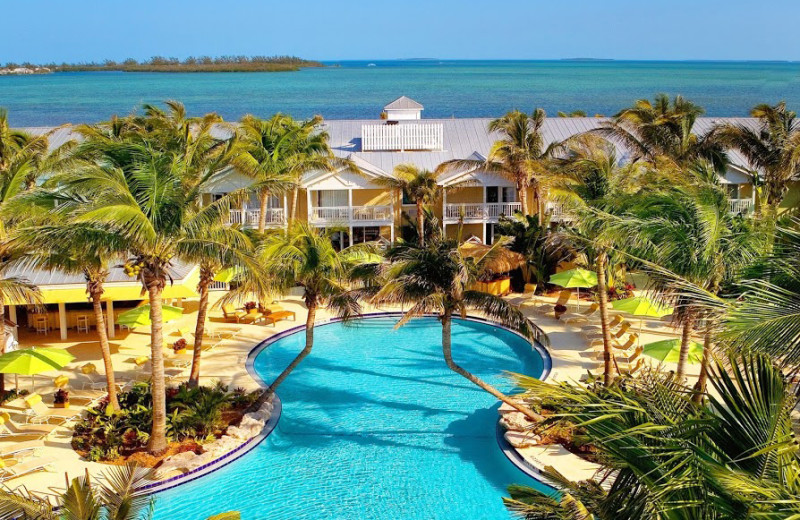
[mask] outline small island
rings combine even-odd
[[[0,67],[0,75],[14,75],[43,74],[59,72],[106,71],[137,72],[288,72],[310,67],[323,67],[322,63],[291,56],[250,56],[189,57],[183,60],[157,56],[141,62],[131,58],[120,62],[109,60],[99,63],[94,62],[71,64],[67,63],[38,65],[29,63],[7,63],[4,67]]]

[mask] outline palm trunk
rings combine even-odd
[[[267,191],[263,191],[259,194],[260,198],[260,210],[258,224],[258,230],[260,233],[264,232],[266,225],[266,217],[269,194]]]
[[[521,182],[518,186],[518,195],[521,205],[521,210],[524,216],[529,215],[528,206],[528,199],[527,186]]]
[[[3,321],[0,324],[0,355],[6,354],[6,343],[7,339],[6,335],[5,316],[4,295],[0,291],[0,321]],[[5,378],[3,373],[0,373],[0,397],[5,396]]]
[[[102,309],[102,303],[101,299],[103,291],[101,284],[98,289],[93,290],[91,293],[92,304],[95,317],[101,353],[103,359],[109,403],[114,410],[119,410],[120,408],[118,400],[114,369],[113,367],[106,323]]]
[[[537,217],[539,227],[543,226],[544,220],[542,198],[538,186],[534,188],[534,196],[536,201],[537,213]]]
[[[305,347],[296,357],[271,384],[262,396],[262,400],[265,401],[273,395],[278,387],[301,362],[306,357],[311,353],[313,347],[314,333],[314,328],[316,309],[316,303],[308,304],[308,314],[306,322],[306,328],[305,332],[306,336]]]
[[[423,246],[425,245],[424,214],[423,213],[423,204],[421,199],[416,199],[417,221],[419,241],[420,245]]]
[[[688,354],[691,341],[691,335],[693,327],[693,319],[690,313],[686,318],[684,322],[681,337],[681,342],[678,365],[677,367],[676,378],[679,382],[683,382],[685,377],[685,371],[688,360]]]
[[[611,338],[611,334],[608,325],[608,297],[605,270],[607,259],[607,253],[603,251],[597,256],[595,266],[598,283],[597,284],[601,327],[603,342],[604,380],[604,385],[608,386],[612,383],[614,370]]]
[[[298,188],[294,188],[293,190],[292,201],[292,206],[289,224],[291,224],[294,222],[296,218],[297,208],[298,192]]]
[[[148,444],[148,453],[155,455],[159,455],[167,449],[166,432],[166,395],[163,350],[162,294],[163,288],[159,281],[153,281],[147,284],[149,296],[151,328],[151,387],[153,411],[152,416],[152,427]]]
[[[196,325],[193,349],[193,356],[192,365],[188,382],[188,387],[193,388],[199,386],[200,369],[203,344],[203,339],[208,309],[209,291],[209,287],[213,280],[213,274],[210,270],[202,268],[200,280],[198,284],[198,291],[200,296],[198,314]]]
[[[696,384],[694,388],[695,394],[694,392],[693,401],[698,404],[702,402],[704,398],[706,390],[708,375],[708,368],[710,360],[712,345],[712,325],[708,322],[705,332],[703,350],[703,354],[700,373]]]
[[[493,396],[517,410],[531,420],[537,422],[543,421],[543,417],[505,395],[492,386],[482,380],[464,369],[455,363],[452,357],[451,334],[452,314],[450,310],[446,310],[442,316],[442,344],[443,356],[447,365],[451,370],[467,379]]]

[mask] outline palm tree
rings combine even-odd
[[[678,95],[671,102],[667,94],[657,94],[653,103],[646,99],[637,100],[634,105],[621,111],[594,132],[611,139],[626,146],[631,153],[633,161],[642,160],[655,164],[661,159],[666,159],[678,168],[685,168],[700,160],[710,161],[717,171],[723,171],[727,163],[727,157],[720,142],[716,139],[713,131],[700,135],[693,132],[696,119],[704,113],[703,108]]]
[[[425,219],[424,212],[425,206],[432,204],[436,199],[440,191],[440,188],[437,181],[439,174],[425,169],[421,169],[412,164],[400,164],[395,167],[393,177],[385,176],[376,177],[373,181],[380,186],[393,190],[397,190],[414,200],[416,208],[417,231],[421,246],[425,244]]]
[[[281,231],[266,235],[259,247],[257,257],[262,270],[268,275],[264,288],[254,287],[249,277],[242,280],[237,294],[256,293],[261,301],[276,294],[284,295],[297,285],[303,288],[303,299],[307,309],[305,347],[270,385],[261,397],[262,402],[270,398],[279,386],[314,348],[314,328],[317,310],[324,305],[338,316],[347,319],[361,311],[358,302],[351,290],[350,279],[352,270],[366,261],[376,261],[375,255],[371,255],[368,247],[360,244],[337,252],[331,239],[338,230],[314,228],[305,223],[295,222],[285,232]]]
[[[533,187],[540,221],[542,224],[542,189],[551,166],[551,161],[562,148],[562,143],[554,141],[546,145],[543,130],[546,114],[544,110],[537,107],[530,116],[518,110],[512,111],[501,117],[490,122],[488,130],[499,134],[500,139],[493,144],[486,160],[453,160],[443,163],[436,171],[443,171],[456,169],[479,170],[496,174],[515,183],[523,214],[529,215],[528,190]]]
[[[751,115],[759,120],[759,126],[757,130],[743,124],[724,123],[714,128],[714,136],[719,142],[741,153],[763,176],[762,181],[765,192],[765,204],[774,210],[782,202],[789,188],[789,184],[800,172],[800,124],[796,119],[796,113],[787,109],[784,101],[772,106],[760,103],[751,110]]]
[[[123,257],[123,245],[117,235],[103,232],[86,225],[76,224],[65,219],[56,210],[46,212],[43,216],[51,222],[55,220],[57,224],[32,225],[22,228],[15,239],[30,250],[30,265],[42,267],[49,270],[55,269],[65,273],[83,275],[86,281],[86,293],[92,305],[95,318],[98,338],[104,366],[109,403],[114,409],[119,409],[115,376],[112,360],[106,323],[102,308],[102,297],[105,291],[104,285],[109,273],[109,266]],[[45,203],[47,208],[53,209],[53,197],[46,196],[39,199]]]
[[[619,386],[607,388],[547,384],[521,375],[517,378],[528,399],[547,400],[558,411],[557,418],[580,426],[585,440],[594,447],[607,471],[588,481],[572,482],[550,469],[545,476],[562,491],[561,500],[528,488],[513,486],[505,504],[522,518],[535,519],[655,520],[791,518],[800,514],[800,502],[797,498],[797,483],[800,478],[800,461],[790,418],[796,399],[779,371],[765,356],[739,355],[715,362],[710,380],[715,390],[706,406],[694,404],[683,387],[669,375],[650,371]]]
[[[7,488],[0,491],[0,518],[5,519],[32,520],[60,520],[68,518],[78,520],[100,520],[104,519],[133,520],[152,516],[154,501],[151,495],[137,490],[152,478],[152,471],[131,465],[126,466],[113,466],[105,473],[103,480],[93,481],[87,472],[85,476],[73,478],[64,492],[56,496],[55,502],[48,496],[39,495],[28,491],[22,486],[12,490]]]
[[[474,259],[463,255],[458,245],[460,241],[436,238],[426,246],[418,244],[398,244],[387,252],[388,265],[383,266],[379,282],[365,293],[371,293],[370,303],[410,306],[396,326],[401,326],[416,317],[431,313],[437,313],[442,324],[442,352],[447,366],[452,370],[533,420],[541,419],[535,412],[508,397],[495,388],[460,366],[453,360],[451,330],[453,315],[465,317],[469,310],[474,310],[530,337],[532,333],[529,323],[519,309],[500,297],[472,288],[486,266],[509,241],[500,239],[482,256]]]
[[[694,186],[676,186],[673,190],[644,194],[631,209],[630,216],[619,220],[617,229],[620,241],[627,241],[622,247],[644,262],[643,268],[650,276],[651,287],[674,305],[679,321],[683,326],[681,355],[678,370],[679,379],[683,377],[689,346],[689,335],[698,323],[704,323],[703,332],[705,353],[697,386],[699,398],[704,390],[710,348],[713,343],[720,314],[707,305],[709,298],[714,299],[730,290],[735,282],[743,276],[744,270],[758,258],[766,242],[764,231],[757,222],[730,214],[727,195],[721,187],[713,184],[701,184]]]
[[[196,123],[165,124],[165,116],[158,114],[130,120],[129,129],[119,136],[107,137],[108,132],[96,132],[101,138],[86,140],[76,152],[100,165],[65,171],[54,177],[53,184],[59,187],[62,204],[61,209],[74,222],[119,236],[130,255],[127,266],[132,267],[148,296],[150,305],[153,406],[153,422],[148,448],[152,454],[166,450],[166,411],[163,348],[162,293],[170,279],[173,260],[195,261],[200,251],[211,257],[223,258],[236,244],[230,244],[232,230],[224,226],[230,207],[230,198],[223,198],[209,205],[201,206],[203,190],[228,166],[235,141],[216,139],[211,134],[213,117],[202,118]],[[173,109],[173,120],[181,121],[180,111]]]

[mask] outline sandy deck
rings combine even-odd
[[[262,341],[277,333],[304,323],[306,314],[300,298],[290,297],[280,301],[284,307],[297,313],[297,321],[280,321],[277,326],[238,324],[242,331],[234,340],[225,340],[212,352],[203,355],[202,379],[205,384],[220,381],[232,387],[256,389],[258,385],[249,375],[245,367],[245,361],[250,350]],[[578,326],[571,326],[559,320],[534,313],[532,303],[526,296],[512,295],[509,299],[520,304],[525,313],[533,318],[550,337],[553,366],[550,379],[577,381],[581,375],[599,363],[583,354],[588,345]],[[65,488],[65,477],[70,478],[83,474],[87,468],[92,475],[100,475],[107,466],[82,460],[70,447],[71,432],[66,428],[60,428],[47,442],[37,455],[56,459],[49,472],[40,472],[7,481],[7,487],[25,486],[29,490],[44,493],[55,493]],[[95,364],[101,373],[103,366],[93,332],[80,334],[70,329],[68,340],[60,340],[57,332],[46,336],[24,333],[20,335],[21,346],[54,346],[68,349],[77,358],[62,373],[70,377],[72,388],[80,388],[82,379],[76,376],[77,368],[88,362]],[[112,355],[118,380],[124,381],[134,377],[139,369],[131,362],[137,357],[149,354],[149,328],[145,327],[129,332],[119,332],[112,342]],[[197,308],[197,302],[185,301],[182,319],[165,325],[166,339],[171,342],[177,339],[177,328],[194,330]],[[543,450],[536,450],[537,464],[557,466],[568,478],[586,477],[586,468],[578,465],[573,476],[560,461],[564,454]],[[48,404],[52,402],[53,379],[58,373],[54,372],[37,378],[36,388]],[[655,332],[642,334],[642,343],[663,339],[672,332],[665,327]],[[209,327],[234,325],[224,323],[221,312],[212,310]],[[30,378],[20,378],[20,387],[30,388]],[[324,312],[318,312],[318,320],[326,320],[329,316]],[[223,293],[212,293],[212,302],[221,297]],[[10,445],[9,441],[0,441],[0,449]],[[8,384],[13,385],[13,376],[7,376]],[[15,417],[20,423],[25,421],[18,413]]]

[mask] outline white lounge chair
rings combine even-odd
[[[57,461],[53,458],[49,457],[39,457],[34,459],[24,461],[20,461],[13,459],[4,459],[0,458],[0,482],[4,482],[11,479],[20,477],[38,471],[46,470]]]

